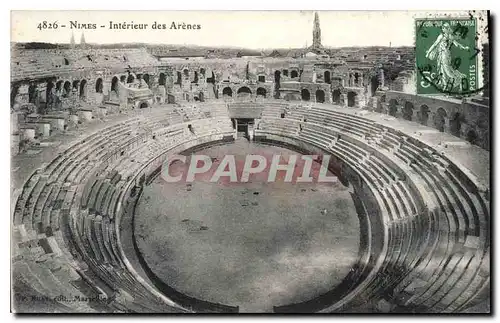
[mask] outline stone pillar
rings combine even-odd
[[[342,93],[341,95],[343,99],[343,103],[342,105],[343,107],[347,107],[348,105],[348,100],[347,93]]]
[[[419,116],[419,110],[417,109],[413,109],[412,112],[412,121],[419,123],[420,123]]]
[[[431,111],[429,111],[428,114],[427,126],[429,127],[436,128],[435,123],[435,113]]]
[[[445,123],[444,124],[444,132],[446,133],[450,133],[450,119],[446,117],[444,119]]]

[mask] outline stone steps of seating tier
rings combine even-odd
[[[317,138],[316,137],[316,139],[317,139]]]
[[[323,117],[314,115],[311,115],[306,118],[306,122],[311,123],[315,123],[319,125],[322,125],[336,129],[337,129],[341,132],[348,133],[359,137],[363,137],[365,133],[364,132],[357,129],[358,128],[353,128],[351,124],[349,124],[330,119],[324,119]]]
[[[309,112],[309,116],[313,113],[319,115],[326,117],[324,118],[335,116],[336,119],[344,121],[346,123],[353,124],[357,125],[361,129],[368,133],[378,133],[382,131],[383,127],[378,125],[374,122],[368,119],[357,116],[354,116],[337,112],[336,111],[321,109],[323,108],[313,107]]]
[[[85,297],[80,292],[69,284],[63,284],[54,274],[54,272],[47,268],[48,263],[46,264],[39,262],[28,262],[22,263],[18,262],[13,265],[17,270],[21,271],[23,277],[30,279],[30,283],[33,283],[33,287],[41,294],[50,298],[56,300],[58,296],[65,296],[69,298],[76,296]],[[84,302],[74,302],[76,303],[71,305],[78,311],[83,313],[88,312],[93,312],[95,311]]]
[[[457,211],[457,216],[459,219],[459,221],[466,221],[468,224],[464,224],[466,232],[476,232],[475,224],[477,221],[473,218],[477,215],[477,211],[474,207],[474,204],[470,204],[470,197],[465,191],[463,187],[459,184],[454,181],[450,176],[445,175],[450,173],[438,171],[433,171],[433,173],[438,182],[442,184],[448,193],[446,195],[448,196],[453,209]],[[422,167],[432,170],[431,164],[427,163]],[[416,157],[417,162],[423,159],[415,156],[411,156],[411,158]]]
[[[121,265],[120,261],[118,259],[120,258],[119,255],[116,255],[111,245],[111,238],[112,238],[109,232],[110,230],[114,230],[114,228],[112,224],[111,225],[108,218],[103,218],[101,222],[101,226],[100,229],[102,233],[103,243],[107,253],[109,255],[110,261],[113,266],[117,266],[120,267]]]
[[[94,234],[94,239],[95,239],[97,238],[97,240],[102,242],[102,240],[98,239],[97,236]],[[61,200],[61,196],[58,196],[58,200],[60,201]],[[102,247],[103,245],[105,249],[105,245],[103,242],[101,246]],[[110,247],[113,249],[113,246]],[[117,249],[116,245],[115,248],[116,249]],[[82,177],[84,177],[83,174]],[[81,171],[80,169],[79,171]],[[92,236],[92,233],[91,234]]]
[[[437,302],[434,302],[433,306],[439,306],[441,311],[446,312],[446,309],[458,299],[462,293],[467,290],[467,284],[472,282],[476,274],[476,270],[468,270],[468,268],[478,268],[480,261],[480,257],[472,251],[467,251],[456,269],[449,277],[444,285],[436,293],[432,298]]]
[[[361,130],[365,133],[377,133],[381,131],[378,127],[374,127],[372,122],[368,122],[364,121],[359,118],[354,116],[342,115],[343,114],[325,112],[324,110],[319,110],[315,108],[311,109],[308,115],[306,115],[306,118],[313,117],[317,118],[321,118],[326,121],[335,121],[341,124],[353,125],[357,128]]]
[[[437,173],[426,167],[422,166],[418,163],[412,163],[411,167],[415,169],[416,172],[420,172],[421,177],[427,180],[428,185],[430,186],[434,193],[438,195],[438,200],[441,204],[441,206],[449,217],[452,222],[458,222],[456,226],[455,225],[451,228],[451,232],[457,232],[457,230],[461,230],[467,232],[468,228],[465,224],[465,216],[455,207],[457,203],[450,200],[454,195],[443,185],[443,179],[436,175]],[[404,155],[399,154],[399,151],[394,154],[404,160],[407,160]],[[461,240],[465,239],[462,236]]]
[[[488,281],[488,279],[479,275],[475,275],[471,282],[467,287],[464,292],[461,293],[451,305],[444,309],[444,313],[450,313],[457,312],[463,309],[463,308],[467,303],[476,293],[482,287],[484,283]]]
[[[417,296],[415,295],[410,300],[412,304],[418,305],[422,305],[428,308],[435,305],[440,299],[446,295],[446,290],[452,288],[456,282],[453,278],[453,274],[456,270],[460,270],[460,274],[464,273],[464,269],[459,267],[462,261],[469,262],[474,252],[468,251],[465,252],[458,252],[449,258],[445,266],[441,268],[439,278],[431,285],[428,288],[425,292]]]
[[[394,205],[390,201],[390,200],[384,192],[385,191],[374,190],[374,194],[378,192],[381,203],[381,207],[386,211],[384,213],[390,216],[391,213],[394,214],[396,213],[396,209]],[[362,173],[360,175],[365,178],[365,182],[370,184],[376,182],[376,178],[369,172],[365,168],[361,167],[357,169]],[[355,160],[351,154],[344,150],[341,154],[341,158],[351,163],[352,166],[356,164]],[[392,232],[390,232],[389,241],[388,240],[389,248],[389,252],[394,251],[394,255],[399,255],[396,251],[397,246],[392,238]],[[379,285],[368,287],[374,290],[378,290],[384,287],[384,285],[390,285],[390,283],[385,284],[379,280]],[[391,260],[387,258],[383,265],[385,267],[391,264]]]

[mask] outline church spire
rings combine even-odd
[[[314,22],[313,31],[313,45],[312,45],[314,49],[318,49],[322,47],[321,42],[321,31],[319,17],[317,12],[315,12]]]
[[[85,47],[86,49],[86,43],[84,34],[82,31],[80,42],[80,48],[84,49]]]
[[[75,48],[75,44],[74,33],[72,32],[70,40],[70,48],[73,49]]]

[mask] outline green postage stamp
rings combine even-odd
[[[477,37],[477,23],[476,18],[455,18],[448,17],[435,19],[416,19],[416,44],[417,94],[431,94],[466,96],[474,94],[480,90],[478,84],[478,54],[480,50],[476,47]]]

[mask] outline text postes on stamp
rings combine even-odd
[[[440,94],[461,95],[465,96],[475,94],[480,90],[478,84],[478,72],[477,55],[479,50],[476,45],[476,28],[477,24],[475,18],[442,18],[438,19],[416,19],[416,46],[417,94]]]

